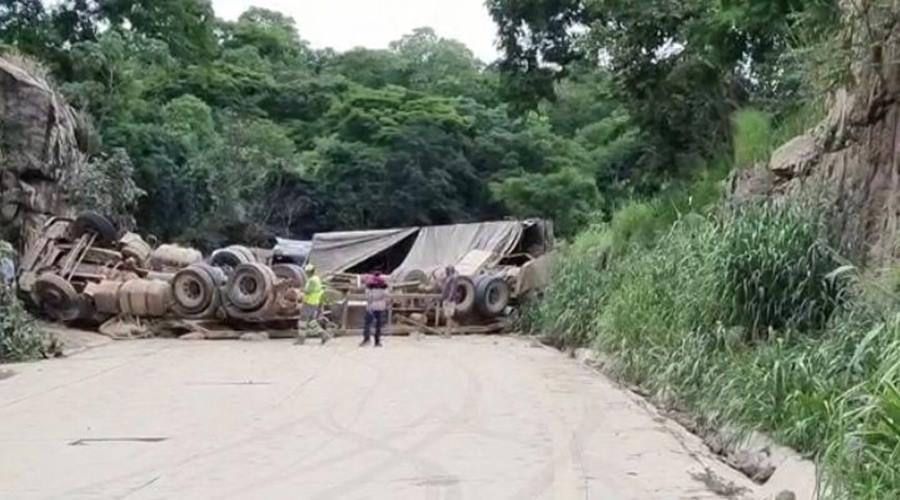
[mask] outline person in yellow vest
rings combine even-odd
[[[304,344],[307,336],[311,334],[319,334],[322,344],[330,340],[331,334],[320,323],[325,292],[324,285],[313,264],[307,264],[304,269],[306,276],[306,283],[303,295],[296,344],[300,345]]]

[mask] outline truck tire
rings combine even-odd
[[[73,321],[79,318],[81,311],[80,297],[72,285],[67,281],[55,273],[45,273],[38,277],[34,285],[34,293],[40,306],[49,317],[58,321]]]
[[[133,258],[138,267],[142,268],[147,266],[152,252],[152,248],[139,234],[128,232],[119,239],[121,255],[125,258]]]
[[[225,282],[224,275],[220,269],[203,264],[195,264],[178,272],[171,282],[173,298],[175,303],[175,312],[180,316],[192,319],[197,319],[209,317],[214,314],[220,305],[219,289]]]
[[[456,279],[456,289],[455,293],[457,297],[456,304],[456,313],[459,315],[463,315],[471,313],[475,307],[475,286],[473,280],[466,276],[458,276]]]
[[[235,269],[226,286],[226,296],[229,302],[239,310],[247,312],[255,311],[266,305],[274,291],[274,286],[277,279],[273,271],[267,266],[257,263],[246,263],[239,265]]]
[[[228,247],[214,251],[209,260],[210,265],[224,269],[228,272],[233,270],[243,264],[255,263],[256,259],[250,250],[245,247],[237,245],[233,245]]]
[[[86,234],[94,234],[97,238],[97,243],[108,245],[112,244],[119,239],[119,233],[115,225],[109,219],[104,216],[94,212],[83,212],[73,222],[71,226],[71,238],[76,239]]]
[[[487,275],[481,275],[475,282],[475,296],[476,306],[480,314],[486,317],[495,317],[501,315],[509,304],[511,295],[511,291],[507,282],[500,277]]]
[[[292,264],[277,264],[272,266],[272,270],[277,278],[281,281],[287,282],[291,288],[304,288],[306,281],[306,276],[303,270],[300,266]]]

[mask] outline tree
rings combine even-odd
[[[547,217],[552,219],[559,234],[565,236],[571,236],[593,218],[600,205],[600,199],[597,187],[592,177],[572,168],[565,168],[549,174],[528,174],[507,178],[491,185],[494,194],[518,217]]]
[[[465,46],[425,28],[413,31],[383,50],[313,51],[301,37],[292,18],[270,10],[250,8],[234,22],[214,19],[208,2],[201,0],[68,0],[51,6],[20,0],[0,7],[0,40],[45,55],[73,105],[92,115],[100,134],[96,146],[104,165],[129,175],[146,196],[123,200],[143,230],[164,239],[193,241],[206,249],[233,241],[265,242],[271,234],[308,236],[320,230],[445,223],[503,217],[511,213],[560,216],[572,231],[583,219],[560,206],[565,196],[585,196],[588,201],[568,200],[578,210],[595,210],[629,170],[627,164],[638,159],[634,119],[616,100],[612,77],[587,65],[570,81],[559,84],[559,100],[518,116],[509,111],[525,107],[519,102],[503,103],[498,71],[479,62]],[[528,206],[526,185],[533,180],[550,191],[533,195],[534,206]],[[100,188],[103,200],[84,197],[98,206],[111,203]]]
[[[758,2],[741,2],[721,0],[649,0],[642,2],[623,2],[619,0],[599,0],[586,3],[573,0],[488,0],[489,8],[498,25],[505,58],[501,66],[510,89],[520,95],[520,100],[534,107],[543,99],[553,99],[555,90],[552,81],[566,76],[573,65],[586,63],[600,67],[608,67],[617,80],[621,99],[638,125],[645,130],[658,153],[657,159],[648,169],[670,169],[678,165],[680,156],[693,153],[705,154],[728,141],[730,113],[749,98],[750,83],[764,78],[779,78],[778,72],[760,73],[756,69],[788,48],[799,15],[813,9],[835,9],[836,0],[765,0]]]
[[[228,48],[243,47],[254,47],[262,57],[295,70],[301,68],[306,69],[314,58],[306,42],[302,41],[297,33],[294,20],[277,12],[256,7],[252,7],[241,15],[236,23],[227,26],[226,36],[224,45]]]
[[[146,193],[134,183],[134,167],[126,151],[118,147],[109,154],[94,159],[80,172],[74,182],[74,201],[79,208],[104,214],[112,219],[121,229],[134,229],[136,225],[133,215],[137,207],[138,202]]]
[[[218,50],[215,32],[215,17],[209,0],[98,0],[97,12],[100,18],[115,28],[131,30],[148,38],[165,41],[175,57],[188,61],[195,62],[204,60],[214,56]]]
[[[19,50],[28,54],[41,55],[49,44],[50,31],[49,18],[41,0],[10,0],[0,6],[0,40],[10,43]]]
[[[412,89],[447,96],[466,96],[481,100],[490,100],[488,94],[492,92],[490,79],[485,75],[483,63],[477,60],[469,49],[458,41],[441,38],[430,28],[420,28],[390,44],[391,50],[396,53],[404,69],[404,84]]]
[[[199,153],[206,150],[215,145],[218,138],[210,107],[205,102],[194,96],[187,94],[170,101],[163,107],[162,112],[163,129],[170,134],[178,138],[189,153]]]

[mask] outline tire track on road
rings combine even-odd
[[[391,453],[391,458],[371,466],[345,481],[341,484],[318,493],[310,500],[331,500],[337,498],[344,498],[350,493],[358,489],[382,473],[395,467],[403,461],[419,467],[437,477],[445,479],[448,486],[444,500],[462,500],[462,491],[459,478],[447,472],[441,465],[418,455],[436,442],[447,435],[448,431],[458,426],[460,420],[467,421],[476,416],[483,392],[481,382],[471,368],[454,356],[445,356],[444,359],[462,371],[466,381],[463,402],[459,410],[435,429],[405,448],[393,446],[388,440],[372,438],[349,430],[338,428],[337,431],[344,433],[359,441],[367,448]]]

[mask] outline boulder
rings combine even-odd
[[[72,210],[68,203],[66,187],[85,165],[85,156],[79,144],[79,138],[85,136],[87,128],[76,112],[66,104],[64,99],[48,82],[43,70],[35,62],[11,56],[0,56],[0,238],[8,239],[20,250],[32,240],[47,217],[51,215],[71,215]]]
[[[805,134],[796,137],[776,150],[772,155],[769,164],[769,170],[777,176],[782,178],[791,179],[803,175],[813,165],[818,161],[821,155],[821,151],[814,136]]]
[[[833,243],[844,256],[876,266],[889,265],[900,257],[900,183],[898,173],[900,145],[900,65],[884,63],[900,59],[900,31],[881,21],[893,18],[892,4],[871,2],[861,15],[853,1],[842,0],[838,3],[845,14],[846,43],[854,57],[846,68],[853,74],[849,85],[831,92],[827,97],[827,117],[815,128],[793,139],[774,152],[768,166],[774,182],[768,189],[758,175],[737,178],[730,191],[736,199],[746,193],[766,192],[766,199],[777,201],[802,196],[820,199],[830,230],[835,234]],[[878,50],[870,50],[872,37],[879,39]]]
[[[749,478],[758,484],[763,484],[770,479],[776,469],[776,465],[772,464],[769,450],[763,449],[761,450],[740,450],[726,456],[726,461],[729,465],[745,474]]]

